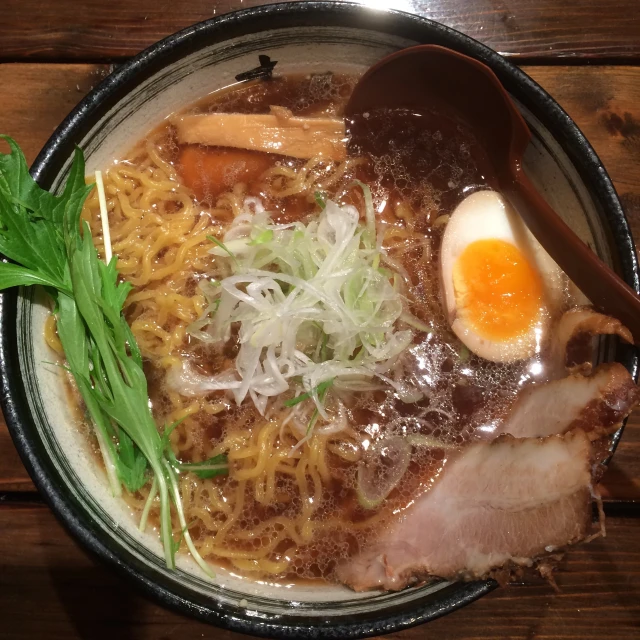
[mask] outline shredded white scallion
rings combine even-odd
[[[326,422],[329,418],[318,392],[318,384],[333,380],[338,388],[371,388],[373,378],[394,388],[400,396],[414,402],[418,392],[383,375],[412,342],[413,331],[395,327],[403,312],[403,299],[396,281],[398,275],[380,266],[384,249],[378,245],[372,201],[368,186],[359,183],[365,193],[365,224],[361,223],[357,208],[328,201],[318,218],[308,223],[274,224],[258,201],[251,199],[220,242],[210,250],[225,266],[228,277],[204,281],[200,285],[209,303],[205,314],[188,329],[191,335],[207,342],[224,342],[230,338],[232,325],[239,325],[239,351],[235,360],[235,368],[212,377],[203,377],[190,370],[187,365],[172,375],[173,386],[190,394],[218,389],[230,390],[239,405],[248,395],[264,416],[269,399],[278,396],[294,386],[303,389],[315,403],[318,413]],[[334,421],[328,430],[339,428],[341,421]]]

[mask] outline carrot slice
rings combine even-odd
[[[198,200],[211,200],[221,194],[232,189],[237,182],[250,183],[258,179],[262,173],[275,164],[276,157],[266,153],[236,149],[210,147],[206,148],[189,144],[182,149],[179,160],[179,170],[184,183],[193,190]]]

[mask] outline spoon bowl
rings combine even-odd
[[[532,233],[557,264],[596,307],[619,320],[629,328],[636,344],[640,344],[640,297],[582,241],[544,199],[523,171],[522,158],[531,138],[529,128],[507,92],[491,69],[479,61],[447,48],[436,45],[420,45],[401,50],[380,60],[364,74],[354,89],[345,111],[346,119],[352,121],[373,109],[406,109],[420,111],[437,111],[448,114],[472,129],[494,170],[498,188],[519,214]],[[350,129],[351,144],[366,152],[371,149],[371,138],[358,134],[358,126]]]

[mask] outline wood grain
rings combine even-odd
[[[617,186],[636,238],[640,241],[640,67],[602,66],[598,67],[530,66],[524,69],[557,99],[582,129],[599,154]],[[3,94],[0,112],[0,132],[15,137],[31,161],[57,125],[78,100],[108,72],[107,65],[55,64],[0,64],[0,87],[12,87],[12,91]],[[640,412],[636,412],[630,419],[624,436],[602,487],[604,496],[611,499],[640,499]],[[33,491],[33,487],[14,450],[3,423],[0,423],[0,490],[20,490]]]
[[[26,638],[111,640],[116,637],[126,640],[183,640],[187,638],[226,640],[248,640],[247,636],[220,630],[167,611],[137,594],[131,586],[82,550],[65,532],[45,507],[30,505],[0,505],[0,547],[3,551],[0,574],[0,635],[5,640],[22,640]],[[503,588],[461,610],[423,626],[386,636],[387,640],[424,640],[428,638],[449,640],[503,638],[518,640],[537,638],[599,640],[603,637],[620,640],[640,637],[640,552],[637,541],[640,531],[640,519],[609,519],[608,537],[574,549],[566,556],[557,575],[560,594],[539,579],[525,585]]]
[[[0,64],[0,88],[2,86],[0,116],[0,132],[15,138],[25,154],[27,161],[31,163],[46,141],[66,116],[86,94],[109,73],[109,65],[58,64],[49,66],[45,65],[15,63],[11,64]]]
[[[179,640],[194,638],[222,640],[248,640],[248,636],[222,631],[169,612],[145,598],[73,542],[45,506],[28,502],[33,487],[11,443],[4,422],[0,425],[0,639],[95,640]],[[0,64],[0,132],[15,136],[31,162],[52,131],[73,106],[109,70],[105,64],[58,64],[65,61],[100,62],[123,59],[172,31],[235,6],[252,6],[262,0],[192,0],[188,3],[170,3],[159,0],[58,2],[39,0],[1,0],[0,61],[19,60],[22,64]],[[603,637],[623,640],[640,638],[640,519],[607,518],[608,537],[570,551],[557,577],[560,594],[540,581],[498,590],[460,611],[423,626],[386,636],[390,640],[481,640],[504,638],[519,640],[599,640]],[[640,22],[637,17],[637,0],[559,2],[555,0],[397,0],[390,5],[441,20],[522,61],[622,60],[637,62],[640,51]],[[637,240],[640,234],[640,67],[538,66],[525,69],[557,99],[578,123],[601,156],[618,189]],[[607,498],[640,500],[640,414],[634,413],[601,488]],[[12,492],[13,502],[2,502],[5,491]],[[24,64],[27,59],[53,62],[49,64]]]
[[[595,149],[614,182],[624,207],[637,243],[640,239],[640,67],[600,66],[594,67],[555,68],[551,67],[528,67],[524,69],[552,95],[576,122]]]
[[[26,492],[35,491],[35,488],[26,470],[23,465],[11,439],[3,418],[0,415],[0,493],[7,492]]]
[[[449,0],[370,0],[363,3],[376,8],[390,7],[413,13],[441,22],[473,37],[508,56],[525,61],[565,59],[570,62],[586,60],[633,61],[640,57],[640,22],[637,18],[637,0],[578,0],[560,3],[556,0],[467,0],[456,2]],[[268,3],[264,0],[191,0],[187,2],[173,2],[166,0],[111,1],[85,0],[81,3],[38,0],[3,0],[0,27],[0,59],[4,61],[39,60],[95,62],[119,60],[134,55],[157,40],[194,23],[238,9]]]
[[[32,162],[46,141],[60,123],[86,93],[108,74],[109,65],[60,64],[51,66],[15,63],[11,64],[0,64],[0,87],[4,88],[1,99],[0,118],[0,133],[9,135],[17,140],[24,152],[28,162]],[[8,433],[4,420],[0,418],[0,491],[34,491],[35,488],[21,462]]]

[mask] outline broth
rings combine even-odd
[[[442,307],[439,280],[439,249],[447,218],[465,196],[477,189],[495,187],[496,179],[474,134],[449,116],[439,112],[374,111],[351,124],[374,141],[375,155],[365,158],[353,147],[344,163],[299,160],[260,152],[243,152],[242,167],[225,174],[223,192],[203,173],[215,163],[232,166],[234,159],[215,149],[178,144],[171,120],[143,139],[107,173],[107,193],[112,213],[111,232],[121,274],[135,285],[125,312],[143,354],[154,416],[160,429],[182,419],[169,438],[176,456],[184,462],[197,462],[223,452],[229,455],[230,473],[204,480],[191,473],[181,475],[180,488],[193,541],[205,559],[247,577],[272,580],[334,580],[337,565],[366,547],[437,479],[451,450],[491,433],[522,387],[532,378],[532,365],[541,366],[539,357],[510,364],[491,363],[470,353],[451,332]],[[171,368],[186,363],[201,375],[212,375],[231,368],[238,351],[237,332],[225,344],[205,344],[186,330],[208,306],[198,283],[222,268],[206,236],[224,233],[249,197],[260,200],[275,223],[309,222],[319,215],[316,192],[342,205],[352,203],[364,214],[362,190],[352,184],[355,178],[369,184],[388,254],[387,266],[402,277],[408,309],[431,330],[414,332],[413,341],[400,360],[403,380],[423,393],[422,399],[405,403],[392,388],[328,395],[327,410],[335,414],[338,400],[345,406],[348,428],[336,434],[317,434],[290,457],[297,435],[283,423],[287,408],[275,400],[263,418],[249,399],[238,407],[224,390],[197,397],[181,394],[168,381]],[[283,77],[236,86],[211,95],[189,107],[183,113],[268,113],[272,104],[290,109],[296,116],[340,115],[357,78],[332,74]],[[359,501],[357,467],[367,452],[391,435],[434,437],[443,447],[414,447],[403,481],[375,508],[364,508]],[[98,246],[102,240],[97,196],[92,196],[84,209]],[[148,489],[126,497],[133,509],[142,510]],[[313,420],[311,402],[298,420]],[[188,184],[186,162],[202,172],[191,171]]]

